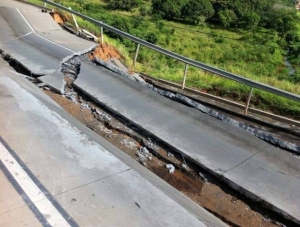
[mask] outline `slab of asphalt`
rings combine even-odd
[[[39,89],[28,81],[20,76],[10,72],[6,69],[0,68],[0,121],[0,134],[2,139],[10,148],[12,154],[23,168],[46,195],[48,199],[54,203],[59,210],[68,215],[80,226],[213,226],[226,226],[226,225],[150,172],[70,116]],[[42,201],[31,201],[37,205]]]
[[[40,80],[49,86],[53,90],[59,93],[61,93],[63,86],[64,74],[61,72],[58,71],[56,72],[39,77],[39,81]]]
[[[300,203],[298,199],[300,195],[300,177],[299,173],[300,167],[300,160],[290,153],[272,146],[240,129],[211,117],[201,112],[170,100],[160,95],[148,87],[117,74],[107,69],[82,61],[80,74],[75,82],[76,87],[99,103],[124,117],[146,131],[154,135],[214,174],[222,178],[235,188],[255,199],[292,220],[299,223],[300,217]]]
[[[0,14],[1,28],[5,29],[6,33],[0,36],[1,50],[10,55],[14,59],[21,63],[24,67],[30,70],[33,74],[40,75],[53,71],[60,69],[60,62],[64,56],[70,55],[70,52],[65,49],[61,48],[43,39],[39,39],[31,28],[24,20],[19,11],[20,10],[7,7],[0,7]],[[45,53],[43,51],[47,49],[49,50]],[[39,42],[35,44],[36,40]],[[66,51],[63,53],[61,52]]]
[[[86,40],[77,37],[63,30],[53,19],[50,14],[42,12],[40,9],[24,9],[21,6],[20,11],[24,17],[27,21],[32,27],[36,34],[44,38],[64,47],[69,49],[78,54],[84,53],[90,50],[96,46],[96,43]]]
[[[5,31],[0,33],[0,40],[1,50],[8,54],[35,75],[43,75],[55,72],[60,70],[61,62],[75,54],[80,54],[92,49],[96,46],[96,44],[71,35],[63,31],[51,17],[49,14],[42,12],[36,8],[32,7],[32,9],[27,8],[23,9],[12,8],[5,6],[0,6],[0,23],[1,29]],[[9,5],[15,1],[7,1],[5,5]],[[64,40],[59,42],[57,42],[58,40]]]

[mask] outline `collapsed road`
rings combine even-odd
[[[1,108],[0,119],[0,180],[1,184],[0,199],[0,226],[143,226],[185,226],[228,226],[208,212],[143,168],[121,152],[74,119],[65,112],[38,88],[21,76],[9,70],[7,65],[0,61],[0,102]],[[47,65],[47,61],[41,66],[35,63],[33,58],[27,57],[25,52],[19,54],[15,52],[11,56],[6,55],[6,59],[12,64],[15,58],[19,60],[26,59],[25,70],[30,70],[32,65],[35,65],[35,72],[43,73],[55,70]],[[68,51],[61,51],[60,59],[52,57],[56,54],[49,51],[43,57],[58,62],[67,55]],[[12,29],[16,42],[20,42],[20,47],[34,44],[17,38],[22,34]],[[19,10],[10,9],[10,15],[19,19],[23,19]],[[7,53],[12,44],[5,41],[0,45]],[[43,40],[37,44],[39,51],[43,48]],[[13,194],[12,185],[18,193]],[[112,153],[120,154],[117,159]],[[87,43],[90,47],[96,44]],[[29,215],[30,209],[34,215]],[[57,45],[52,42],[48,41],[52,45]],[[40,17],[50,16],[45,14]],[[5,18],[11,22],[10,18]]]
[[[150,172],[143,169],[138,163],[132,162],[129,157],[120,155],[116,158],[113,154],[121,152],[113,146],[71,117],[59,106],[37,87],[23,77],[2,67],[2,63],[0,61],[0,110],[0,180],[1,184],[0,197],[0,226],[10,227],[21,226],[56,226],[61,227],[74,226],[170,226],[227,226],[219,220],[202,208],[175,190]],[[27,206],[38,220],[23,212]],[[13,194],[12,185],[18,193]]]
[[[108,70],[83,61],[80,70],[79,77],[74,83],[77,89],[91,97],[96,102],[104,106],[111,111],[119,114],[138,127],[158,138],[188,159],[196,163],[209,172],[221,179],[240,192],[272,209],[293,222],[299,223],[299,204],[298,197],[300,161],[291,154],[276,148],[246,133],[223,122],[218,121],[193,109],[171,101],[157,94],[148,88]],[[35,24],[32,16],[26,17],[26,12],[1,6],[2,25],[8,32],[0,34],[14,34],[15,39],[11,42],[11,35],[0,35],[1,49],[13,59],[21,64],[34,75],[42,75],[39,79],[47,78],[46,82],[61,89],[63,75],[60,71],[60,63],[69,59],[76,53],[83,53],[93,48],[94,44],[89,43],[83,48],[76,45],[70,46],[71,41],[64,47],[67,34],[60,30],[61,35],[54,36],[59,33],[59,28],[52,34],[48,29],[48,37],[39,37],[47,32],[42,32],[42,28]],[[45,17],[50,16],[44,13]]]

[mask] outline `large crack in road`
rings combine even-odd
[[[64,62],[61,68],[67,80],[71,78],[71,82],[65,87],[67,92],[63,95],[51,90],[47,85],[43,83],[37,78],[32,77],[30,73],[15,62],[15,60],[6,55],[5,57],[16,70],[29,76],[33,82],[42,89],[71,115],[124,152],[163,179],[197,203],[219,217],[227,223],[232,226],[297,226],[295,224],[280,217],[271,211],[265,209],[258,203],[251,201],[246,197],[237,191],[233,190],[221,180],[215,177],[194,163],[186,159],[179,153],[163,142],[156,138],[129,122],[120,115],[112,112],[103,106],[95,103],[88,97],[83,94],[79,90],[72,86],[72,83],[80,71],[80,62],[77,57],[73,57]],[[175,166],[175,171],[171,174],[167,165]]]
[[[165,180],[199,204],[221,218],[232,226],[247,226],[251,225],[270,226],[279,226],[283,223],[289,226],[293,226],[292,222],[276,217],[275,213],[265,210],[259,203],[249,201],[249,197],[253,199],[253,195],[247,193],[235,185],[230,184],[226,179],[222,178],[217,179],[212,172],[208,173],[194,161],[187,158],[177,150],[162,141],[154,135],[151,135],[122,116],[98,102],[97,103],[84,95],[81,90],[72,86],[78,75],[80,78],[80,58],[86,61],[90,61],[85,54],[89,52],[94,48],[90,49],[76,53],[70,49],[71,55],[66,56],[66,51],[58,52],[60,56],[55,61],[51,62],[52,67],[49,72],[57,72],[61,73],[61,79],[64,83],[59,91],[62,95],[54,93],[48,86],[37,79],[32,81],[37,82],[39,87],[46,89],[45,92],[55,100],[71,114],[88,127],[96,132],[121,149],[133,158]],[[300,149],[300,146],[278,138],[274,135],[236,120],[203,105],[185,96],[167,91],[148,84],[139,77],[134,77],[112,64],[99,59],[95,58],[93,62],[105,67],[119,74],[128,78],[139,82],[142,86],[146,86],[163,96],[175,101],[197,109],[219,120],[226,122],[244,130],[257,137],[277,146],[298,154]],[[25,64],[13,55],[7,54],[0,50],[0,52],[3,56],[16,70],[33,78],[44,74],[34,74],[35,71],[30,70],[28,66],[28,62]],[[23,39],[34,35],[34,39],[43,38],[37,34],[33,33],[20,37]],[[270,209],[275,208],[257,200]],[[22,42],[30,44],[30,40],[23,40]],[[60,65],[55,65],[58,59],[60,59]],[[31,66],[34,62],[29,62]],[[175,169],[174,173],[169,173]],[[61,56],[64,56],[61,62]],[[296,158],[300,157],[295,155]]]

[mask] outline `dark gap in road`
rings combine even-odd
[[[0,53],[3,59],[7,62],[8,62],[11,67],[17,72],[21,74],[33,77],[37,77],[38,76],[34,76],[31,72],[31,71],[26,68],[21,64],[10,56],[10,55],[6,53],[0,49]]]

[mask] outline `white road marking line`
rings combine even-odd
[[[32,31],[33,32],[35,32],[34,28],[33,28],[24,16],[17,7],[16,9],[20,15],[30,28]]]
[[[77,53],[75,51],[61,45],[46,38],[36,33],[36,32],[33,27],[32,27],[28,21],[24,16],[21,11],[17,8],[18,13],[20,14],[23,19],[30,28],[34,34],[43,39],[62,48],[63,48],[73,53]]]
[[[4,165],[14,178],[39,211],[44,215],[48,216],[46,219],[48,223],[52,226],[61,227],[71,227],[71,226],[53,205],[48,199],[45,195],[32,180],[15,159],[10,153],[3,145],[0,141],[0,159]]]
[[[75,53],[75,51],[63,46],[59,44],[44,37],[36,33],[34,34],[45,40],[52,43],[65,49],[70,51],[71,52]]]

